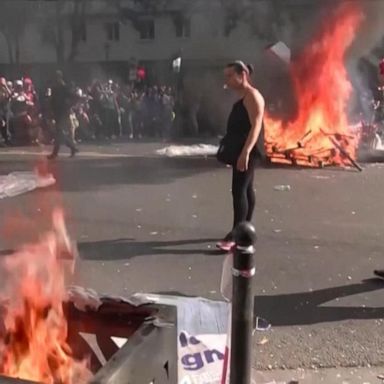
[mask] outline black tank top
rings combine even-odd
[[[246,141],[252,127],[249,117],[248,112],[243,103],[243,99],[241,99],[235,103],[229,116],[227,126],[227,136],[232,137],[236,140],[241,140]],[[256,156],[262,159],[265,159],[264,136],[264,123],[263,123],[257,142],[252,150],[251,154]]]

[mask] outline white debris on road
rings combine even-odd
[[[197,144],[195,145],[182,146],[180,145],[173,145],[157,150],[156,153],[163,156],[170,157],[174,157],[197,156],[204,156],[215,155],[218,150],[218,146],[206,144]]]
[[[56,182],[55,178],[50,174],[42,176],[37,174],[33,172],[14,172],[4,176],[0,176],[0,199],[9,197],[13,197],[29,192],[38,188],[45,188],[55,184]]]

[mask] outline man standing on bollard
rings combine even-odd
[[[78,150],[69,134],[71,122],[70,119],[70,112],[73,100],[73,96],[69,88],[64,82],[63,73],[57,70],[55,84],[52,89],[51,102],[51,107],[55,122],[56,122],[55,127],[54,147],[52,153],[47,158],[50,160],[57,158],[60,148],[63,143],[70,148],[71,153],[70,157],[74,157]]]

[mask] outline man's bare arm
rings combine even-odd
[[[251,129],[248,136],[242,152],[249,155],[255,146],[261,131],[263,120],[265,106],[265,102],[263,97],[257,90],[253,90],[255,91],[249,93],[244,100],[244,104],[249,116],[250,121],[251,125]]]

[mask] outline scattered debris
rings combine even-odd
[[[96,310],[100,307],[102,303],[99,296],[96,291],[77,286],[71,286],[68,290],[68,296],[71,301],[77,309],[81,311],[85,311],[90,308]]]
[[[287,191],[291,191],[291,186],[289,185],[276,185],[274,188],[275,191],[285,192]]]
[[[170,157],[193,156],[203,156],[216,155],[218,150],[218,146],[211,145],[205,144],[198,144],[196,145],[185,146],[177,145],[173,145],[157,150],[156,153],[163,156]]]
[[[55,178],[50,174],[42,176],[37,174],[33,172],[13,172],[8,175],[4,176],[0,176],[0,199],[9,197],[13,197],[29,192],[38,188],[45,188],[54,185],[56,182]]]
[[[270,341],[265,337],[256,344],[258,345],[264,345],[268,343]]]

